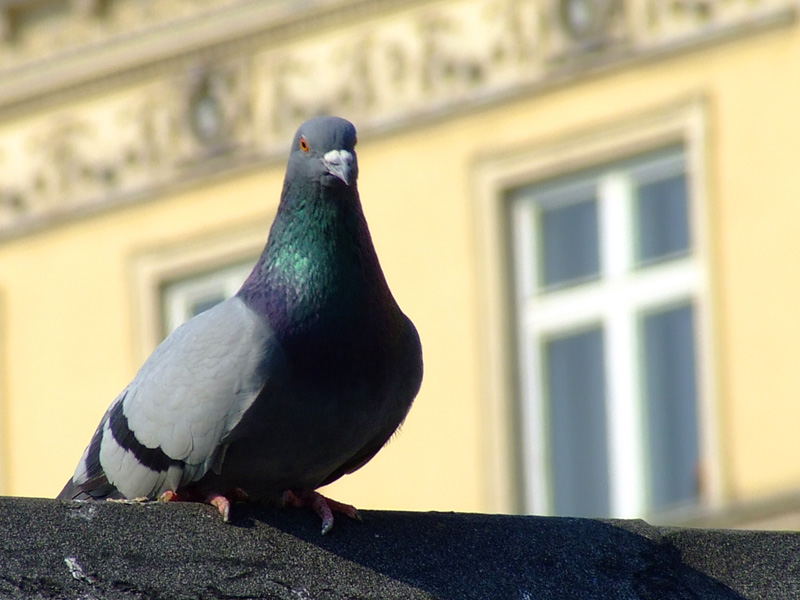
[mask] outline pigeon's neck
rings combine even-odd
[[[374,319],[376,311],[394,312],[396,307],[378,262],[357,193],[349,188],[325,188],[318,184],[286,184],[279,209],[263,255],[238,294],[253,309],[266,316],[279,338],[295,340],[310,338],[318,343],[326,337],[338,337],[352,332],[352,327],[359,327],[364,319]]]

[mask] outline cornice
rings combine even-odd
[[[197,2],[206,9],[196,13],[46,59],[23,70],[0,70],[0,236],[14,235],[53,221],[132,201],[169,186],[280,156],[299,121],[319,113],[337,113],[356,121],[363,136],[531,93],[636,61],[656,59],[748,33],[796,22],[799,0],[539,0],[452,0],[404,2],[397,0],[312,0],[302,2]]]
[[[85,9],[72,11],[61,18],[60,28],[73,30],[71,35],[53,36],[58,40],[45,47],[26,52],[14,52],[14,37],[0,37],[0,109],[108,78],[115,79],[138,69],[182,57],[207,53],[209,49],[219,49],[224,53],[247,50],[254,44],[265,46],[280,43],[296,35],[307,35],[316,30],[337,26],[396,8],[406,8],[421,4],[430,4],[430,0],[208,0],[200,3],[184,0],[160,0],[156,2],[144,2],[138,13],[130,14],[112,28],[102,26],[107,19]],[[164,8],[171,6],[177,9],[180,4],[194,8],[186,14],[171,15]],[[9,2],[14,5],[57,3],[51,0]],[[165,7],[151,15],[146,12],[148,7]],[[114,5],[116,0],[107,0],[104,5]],[[83,0],[84,4],[100,0]]]

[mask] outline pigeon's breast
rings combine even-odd
[[[387,352],[385,345],[359,349],[356,356],[348,355],[346,343],[335,353],[329,354],[318,347],[297,362],[291,355],[285,357],[286,363],[268,381],[231,436],[220,476],[228,487],[240,487],[256,498],[274,498],[287,489],[315,489],[345,466],[360,460],[365,448],[380,447],[404,419],[414,394],[402,388],[402,365],[397,363],[393,370],[389,364],[392,352]]]

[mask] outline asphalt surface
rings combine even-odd
[[[436,598],[446,600],[623,599],[800,599],[800,533],[654,528],[643,522],[472,514],[363,511],[361,523],[339,516],[331,534],[320,536],[318,518],[307,510],[234,506],[232,524],[223,523],[213,507],[185,503],[132,505],[109,503],[85,503],[25,498],[0,498],[0,599],[57,598],[89,600],[114,599],[284,599],[299,600]]]

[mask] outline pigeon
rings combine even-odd
[[[321,518],[323,535],[333,526],[333,511],[358,518],[354,507],[324,497],[315,490],[359,469],[377,454],[404,421],[421,384],[423,368],[420,338],[413,323],[400,309],[387,285],[365,220],[357,187],[356,128],[346,119],[329,116],[310,119],[299,127],[292,143],[280,202],[264,251],[237,294],[178,326],[155,350],[105,413],[74,473],[57,498],[79,500],[184,500],[212,503],[227,522],[232,501],[245,500],[312,507]]]

